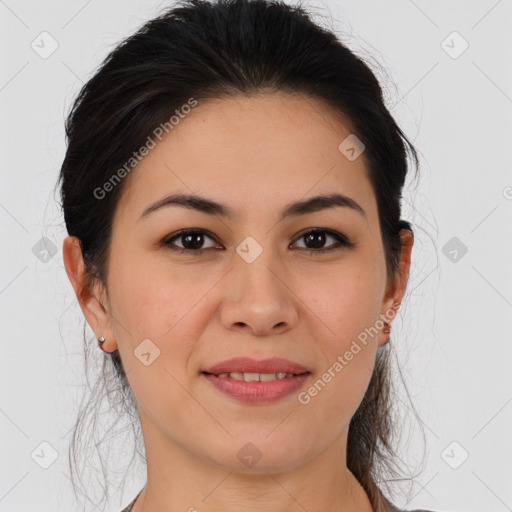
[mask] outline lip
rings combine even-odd
[[[203,373],[210,374],[230,373],[234,372],[245,373],[278,373],[276,372],[292,373],[297,375],[309,373],[308,368],[289,360],[275,357],[261,360],[257,360],[247,357],[236,357],[221,362],[213,366],[202,371]]]
[[[309,378],[310,374],[309,372],[294,376],[276,380],[263,382],[252,382],[238,381],[229,377],[222,378],[215,375],[203,372],[202,376],[208,380],[215,388],[230,397],[240,402],[247,403],[258,404],[274,402],[296,392],[303,386],[305,381]]]

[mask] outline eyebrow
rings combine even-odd
[[[139,220],[162,208],[172,206],[178,206],[202,212],[211,215],[218,215],[226,218],[233,219],[236,217],[235,212],[229,207],[207,198],[190,194],[172,194],[152,204],[145,209]],[[339,207],[349,208],[357,212],[366,218],[365,210],[353,199],[345,195],[337,193],[337,194],[315,196],[301,201],[290,203],[282,210],[280,220],[290,217],[294,217],[323,210]]]

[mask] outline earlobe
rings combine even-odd
[[[90,276],[87,274],[80,243],[77,237],[67,236],[63,243],[63,258],[66,272],[74,290],[80,306],[88,323],[92,329],[99,337],[103,335],[112,341],[111,323],[110,314],[101,301],[102,289],[101,283],[95,281],[92,285]]]

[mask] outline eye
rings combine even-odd
[[[214,239],[208,235],[206,231],[202,229],[186,229],[188,230],[183,230],[172,236],[164,240],[163,244],[172,250],[180,253],[191,254],[195,252],[200,254],[205,248],[200,247],[204,244],[203,237]],[[175,240],[182,240],[183,244],[183,247],[176,246],[174,243]]]
[[[316,228],[302,233],[296,240],[300,240],[304,239],[306,244],[313,245],[313,248],[305,247],[306,250],[312,253],[324,253],[329,252],[346,247],[350,248],[355,247],[355,244],[347,239],[344,235],[335,231],[320,228]],[[325,248],[317,248],[324,244],[329,237],[335,240],[338,243]]]
[[[319,228],[315,228],[304,232],[297,238],[295,243],[300,240],[304,239],[306,247],[299,247],[299,249],[304,249],[312,253],[324,253],[329,252],[346,247],[350,248],[355,247],[355,243],[349,241],[347,237],[335,231]],[[197,254],[201,254],[204,250],[214,248],[215,244],[209,247],[203,247],[205,237],[215,242],[213,237],[205,230],[201,229],[187,229],[179,232],[163,240],[163,244],[170,249],[177,252],[190,255]],[[326,248],[320,247],[325,243],[328,238],[334,239],[336,243]],[[175,244],[175,240],[180,240],[182,244],[181,248]],[[314,247],[307,247],[310,245]]]

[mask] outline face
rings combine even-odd
[[[296,467],[333,447],[343,451],[349,422],[362,400],[373,371],[377,348],[387,340],[379,320],[401,296],[402,288],[389,288],[375,196],[367,173],[364,153],[350,161],[337,147],[352,131],[349,123],[315,100],[302,96],[275,94],[201,102],[132,170],[114,217],[105,309],[89,302],[82,307],[97,336],[105,335],[107,351],[118,348],[139,407],[146,443],[181,450],[201,461],[237,471],[282,471]],[[234,356],[256,359],[286,358],[308,370],[302,377],[286,377],[287,381],[240,383],[230,377],[219,385],[220,377],[208,377],[202,372]],[[222,205],[227,212],[172,203],[144,212],[166,197],[177,194],[192,195]],[[346,199],[316,208],[296,208],[281,215],[292,204],[335,193]],[[252,469],[245,455],[262,457]],[[260,401],[253,399],[258,385],[262,389]]]

